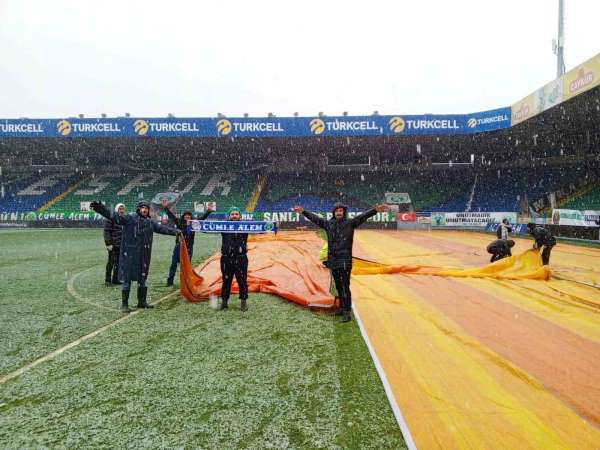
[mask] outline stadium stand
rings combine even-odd
[[[414,136],[388,136],[264,138],[209,138],[193,139],[182,137],[146,138],[0,138],[0,212],[80,212],[82,204],[98,198],[111,206],[121,202],[131,207],[141,199],[150,200],[159,192],[181,191],[177,209],[194,209],[195,202],[215,201],[220,212],[232,205],[257,211],[289,211],[294,204],[301,203],[308,209],[326,211],[338,200],[347,203],[353,211],[383,201],[386,192],[407,192],[417,212],[458,211],[507,211],[547,213],[553,200],[562,208],[599,209],[600,191],[600,87],[589,91],[510,128],[468,135]]]

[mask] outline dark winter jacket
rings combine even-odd
[[[530,234],[532,235],[535,241],[537,249],[543,246],[548,246],[550,247],[556,245],[556,240],[549,230],[539,226],[535,226],[532,230]]]
[[[235,257],[245,255],[247,254],[247,247],[248,233],[221,233],[222,237],[222,241],[221,254],[228,257]]]
[[[498,239],[489,244],[487,248],[487,252],[491,254],[495,254],[505,256],[512,256],[511,249],[514,245],[514,241],[510,240]]]
[[[120,251],[119,280],[123,282],[145,280],[148,276],[151,259],[151,252],[154,232],[161,234],[176,236],[177,232],[176,229],[159,224],[148,217],[143,217],[137,213],[131,214],[119,215],[108,210],[104,205],[95,202],[90,206],[99,214],[123,227],[123,231]]]
[[[498,239],[508,239],[509,235],[509,233],[512,233],[512,226],[503,224],[504,223],[500,223],[498,226],[496,234]],[[506,236],[503,236],[503,229],[506,229]]]
[[[328,220],[308,211],[303,211],[303,215],[312,222],[326,231],[328,243],[328,267],[331,269],[348,268],[352,268],[352,252],[354,231],[369,218],[377,214],[377,210],[373,208],[351,219],[347,218],[347,206],[336,204],[334,210],[341,207],[344,209],[344,218],[338,221],[335,216]]]
[[[175,226],[182,231],[187,248],[190,249],[194,246],[195,234],[193,231],[189,231],[188,228],[183,219],[183,213],[179,218],[174,214],[167,208],[165,208],[165,211],[170,220],[174,222]],[[208,218],[212,211],[207,211],[201,215],[198,220],[204,220]],[[177,237],[176,239],[176,244],[179,242]]]
[[[106,219],[104,227],[104,241],[106,246],[120,247],[122,238],[122,226],[118,225],[112,219]]]

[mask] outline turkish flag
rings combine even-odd
[[[412,212],[398,212],[397,215],[397,219],[398,221],[415,222],[416,220],[416,213]]]

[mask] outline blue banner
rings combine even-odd
[[[68,138],[89,137],[270,137],[349,136],[394,136],[417,135],[469,134],[505,128],[509,127],[511,122],[510,107],[495,110],[461,115],[416,115],[370,116],[239,118],[122,118],[82,119],[78,118],[56,119],[0,119],[0,137],[64,137]]]
[[[512,224],[512,235],[527,235],[529,234],[528,229],[526,224]],[[490,223],[486,225],[486,231],[495,233],[497,229],[499,224],[497,223]]]
[[[277,232],[278,228],[276,222],[266,221],[227,221],[206,220],[202,221],[198,220],[191,220],[188,226],[189,231],[208,233],[235,233],[256,234],[260,234],[272,232]]]

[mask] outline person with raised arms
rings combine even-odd
[[[351,219],[348,218],[347,206],[337,202],[333,209],[333,215],[331,219],[327,220],[309,211],[298,205],[294,207],[294,211],[301,214],[319,227],[326,231],[328,244],[327,266],[331,271],[341,304],[342,322],[348,322],[352,319],[350,313],[352,304],[350,286],[350,279],[352,268],[352,252],[354,231],[368,219],[373,216],[388,209],[386,205],[380,204]]]
[[[168,201],[164,198],[161,202],[161,206],[170,220],[174,222],[175,226],[182,232],[190,261],[191,261],[193,254],[193,250],[195,238],[195,233],[190,230],[188,226],[193,217],[192,212],[190,211],[184,211],[180,217],[177,217],[168,207]],[[168,287],[173,286],[175,275],[180,258],[180,242],[177,237],[172,255],[172,259],[167,282]],[[197,220],[205,220],[213,211],[207,208],[205,212]]]
[[[247,247],[248,233],[230,233],[221,233],[222,240],[220,266],[222,277],[222,285],[221,294],[222,302],[218,310],[227,310],[233,279],[235,277],[239,288],[240,310],[244,312],[248,310],[247,300],[248,298],[248,287],[247,280],[248,266]],[[241,221],[241,210],[233,205],[228,211],[228,221]]]
[[[153,306],[147,303],[147,291],[146,280],[148,276],[151,258],[153,232],[166,235],[182,235],[181,231],[158,223],[152,220],[149,215],[150,211],[150,204],[144,200],[138,203],[135,214],[121,214],[109,211],[101,202],[95,201],[89,205],[97,213],[123,227],[120,254],[119,278],[122,283],[122,300],[121,311],[125,313],[131,312],[128,303],[131,285],[133,281],[137,281],[138,285],[137,294],[138,308],[152,308]]]

